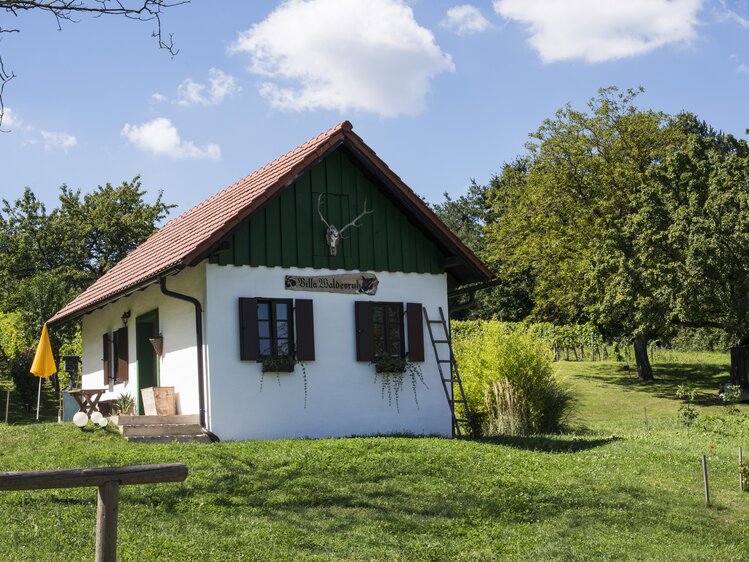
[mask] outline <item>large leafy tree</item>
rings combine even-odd
[[[528,271],[533,279],[533,315],[539,319],[561,323],[594,321],[612,336],[633,336],[639,374],[645,380],[653,377],[647,354],[647,341],[666,329],[667,296],[654,293],[659,278],[649,276],[655,255],[646,259],[633,215],[645,220],[639,213],[644,198],[643,187],[652,166],[664,160],[681,138],[680,129],[663,113],[639,109],[633,103],[639,91],[606,88],[589,102],[587,111],[578,111],[568,105],[544,122],[527,145],[528,172],[518,188],[502,195],[496,200],[502,211],[501,219],[487,228],[487,255],[520,271]]]
[[[76,287],[82,289],[102,275],[154,232],[157,226],[174,206],[164,203],[160,191],[153,203],[145,202],[146,191],[142,189],[141,178],[137,176],[131,181],[115,187],[108,183],[82,196],[80,190],[72,190],[66,186],[61,187],[60,206],[51,215],[50,225],[60,243],[67,267],[75,270],[68,273],[76,279]]]
[[[139,177],[118,186],[106,184],[87,194],[61,186],[59,205],[50,212],[28,187],[21,197],[12,203],[4,199],[0,215],[0,313],[12,313],[17,331],[23,339],[22,348],[33,347],[45,320],[152,234],[174,206],[163,203],[161,191],[152,203],[148,202]],[[51,332],[53,348],[57,349],[75,336],[77,326],[69,325]],[[8,362],[14,357],[4,357]]]
[[[733,338],[735,343],[749,344],[749,147],[746,141],[716,131],[692,115],[686,114],[679,117],[679,125],[687,137],[680,149],[668,156],[653,175],[649,188],[662,202],[667,211],[666,219],[648,224],[650,236],[662,242],[661,246],[668,249],[672,260],[666,267],[670,281],[668,285],[671,295],[671,320],[675,325],[720,328]]]
[[[152,204],[145,200],[146,191],[142,189],[140,178],[136,176],[132,181],[114,187],[110,183],[82,196],[80,190],[72,190],[64,185],[60,189],[59,206],[48,213],[44,204],[39,201],[28,187],[22,196],[12,203],[4,199],[0,219],[0,275],[6,281],[0,289],[0,304],[7,301],[17,289],[20,283],[40,273],[51,272],[60,277],[68,289],[78,292],[86,287],[120,260],[151,234],[173,206],[163,203],[161,191]]]
[[[452,316],[459,319],[488,319],[493,318],[510,321],[520,321],[531,312],[530,287],[532,283],[526,271],[518,271],[513,268],[508,268],[504,262],[491,259],[486,250],[486,226],[495,223],[504,212],[499,200],[522,184],[527,168],[524,160],[519,159],[514,162],[505,165],[501,175],[493,177],[488,185],[480,185],[473,181],[465,194],[453,199],[445,192],[445,201],[432,207],[447,226],[460,237],[465,244],[490,265],[497,276],[498,285],[477,292],[475,305],[458,312]]]

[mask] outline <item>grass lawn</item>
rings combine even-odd
[[[642,384],[614,363],[559,363],[559,368],[578,394],[578,408],[570,434],[471,441],[406,437],[157,445],[127,443],[111,431],[82,432],[69,424],[0,424],[0,471],[185,461],[191,473],[185,483],[122,487],[120,503],[119,552],[121,560],[286,560],[290,559],[401,560],[608,560],[749,560],[749,495],[738,491],[737,446],[749,447],[749,406],[739,415],[727,415],[711,400],[727,371],[727,356],[715,354],[665,354],[655,360],[656,383]],[[28,492],[0,492],[0,560],[89,560],[94,557],[95,489]],[[675,388],[687,379],[700,389],[698,421],[689,429],[675,423],[680,402],[674,398]],[[708,454],[713,506],[704,507],[700,454]],[[643,408],[647,407],[650,431],[645,430]]]

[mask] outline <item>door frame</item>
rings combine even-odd
[[[138,412],[140,416],[144,414],[141,390],[145,388],[141,374],[141,364],[146,359],[142,357],[145,347],[141,340],[158,336],[160,332],[159,317],[159,312],[157,308],[137,316],[135,320],[135,335],[137,383],[137,395]],[[160,374],[160,362],[158,357],[148,341],[148,348],[152,354],[154,367],[153,372],[153,386],[159,386]],[[145,325],[152,326],[148,334],[143,332]]]

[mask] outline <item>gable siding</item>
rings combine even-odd
[[[440,265],[442,256],[437,246],[416,227],[408,219],[343,152],[337,150],[302,176],[277,197],[247,220],[228,238],[229,248],[210,258],[210,263],[222,265],[238,265],[379,271],[415,273],[444,273]],[[317,200],[320,193],[325,194],[323,198],[323,212],[328,222],[340,228],[363,211],[365,198],[372,213],[361,219],[362,228],[348,228],[346,238],[339,243],[337,257],[330,256],[325,239],[325,228],[318,215]]]

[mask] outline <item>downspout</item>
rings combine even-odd
[[[162,293],[167,296],[192,303],[195,309],[196,335],[197,357],[198,381],[199,405],[199,418],[202,431],[206,435],[214,442],[220,441],[218,437],[206,428],[206,422],[205,394],[204,383],[203,327],[202,316],[202,306],[199,300],[191,296],[175,292],[168,289],[166,285],[166,277],[159,277],[159,285]]]

